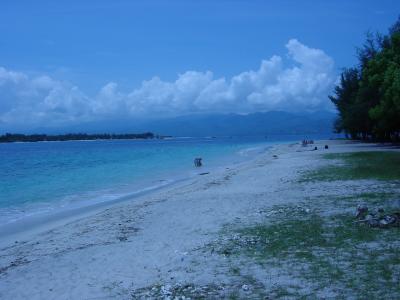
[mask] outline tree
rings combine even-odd
[[[399,140],[400,134],[400,18],[389,30],[389,35],[374,34],[368,33],[363,47],[358,49],[358,55],[359,63],[357,67],[346,69],[342,72],[339,85],[335,87],[334,95],[329,97],[339,111],[339,117],[334,126],[338,132],[344,132],[354,138],[388,140]]]
[[[340,84],[336,86],[334,91],[335,95],[333,96],[329,96],[330,100],[334,103],[337,108],[339,112],[340,117],[336,120],[335,125],[335,130],[339,133],[344,131],[346,134],[350,134],[352,138],[356,138],[358,134],[358,127],[354,117],[356,115],[352,112],[357,111],[355,108],[356,104],[355,103],[356,96],[358,92],[359,86],[359,71],[355,68],[350,68],[343,71],[340,77]]]
[[[374,130],[377,136],[382,139],[386,139],[399,140],[400,124],[400,33],[395,31],[391,37],[389,46],[382,51],[376,59],[378,64],[382,66],[382,71],[378,74],[380,78],[380,100],[369,112],[370,118],[376,122]]]

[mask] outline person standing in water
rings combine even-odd
[[[195,157],[194,162],[195,167],[201,167],[202,165],[202,158],[196,158]]]

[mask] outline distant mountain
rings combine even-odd
[[[142,127],[135,127],[140,131],[147,130],[165,135],[182,136],[232,136],[255,135],[294,134],[312,134],[331,133],[333,129],[333,124],[336,114],[328,112],[321,112],[301,114],[296,114],[274,111],[276,112],[257,113],[245,115],[232,114],[198,115],[185,116],[149,122],[141,125]]]
[[[76,133],[80,132],[85,133],[127,133],[150,132],[156,133],[161,135],[184,136],[234,136],[257,135],[322,134],[327,134],[332,133],[333,127],[333,122],[336,117],[335,113],[324,111],[309,113],[299,113],[297,114],[279,111],[273,111],[269,112],[257,113],[244,115],[234,114],[200,114],[181,116],[173,118],[153,120],[124,119],[108,121],[102,121],[94,122],[61,128],[37,128],[31,129],[29,133],[44,133],[51,134]]]

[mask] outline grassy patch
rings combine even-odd
[[[222,249],[221,253],[225,255],[231,255],[244,252],[248,255],[261,259],[276,258],[280,259],[290,257],[311,260],[315,258],[314,252],[319,249],[337,249],[374,241],[377,235],[382,233],[382,230],[370,228],[362,224],[355,224],[353,216],[345,215],[335,215],[324,219],[320,216],[316,214],[310,214],[310,216],[303,219],[291,219],[282,221],[278,221],[272,224],[260,224],[236,230],[238,236],[233,242]]]
[[[400,152],[386,152],[380,151],[378,152],[359,152],[351,153],[329,154],[324,155],[324,158],[331,160],[338,160],[340,163],[323,167],[313,171],[306,172],[300,180],[301,182],[316,181],[349,180],[366,179],[389,180],[400,180]]]
[[[398,200],[400,196],[398,193],[394,192],[386,191],[388,192],[369,192],[352,195],[346,196],[337,197],[333,197],[330,199],[333,205],[337,207],[345,207],[343,208],[349,207],[356,208],[357,204],[362,203],[366,204],[371,207],[381,207],[385,209],[390,209],[396,200]]]
[[[219,253],[233,259],[243,255],[256,262],[268,269],[272,265],[282,269],[304,281],[312,283],[315,288],[312,294],[327,285],[339,287],[337,296],[344,297],[357,295],[375,298],[379,296],[400,297],[400,289],[398,283],[400,279],[400,253],[398,249],[399,236],[400,232],[399,228],[381,229],[371,228],[363,224],[354,223],[354,216],[350,214],[336,214],[322,217],[317,210],[310,210],[308,214],[304,210],[294,207],[286,206],[272,208],[280,213],[269,215],[267,221],[243,228],[236,229],[232,234],[233,238],[221,246]],[[277,293],[278,297],[288,297],[286,286],[279,286]],[[365,194],[374,200],[376,195]],[[290,216],[284,213],[291,211]]]
[[[318,246],[323,246],[326,244],[326,240],[323,235],[322,219],[315,215],[306,220],[290,220],[269,225],[261,224],[238,230],[240,236],[249,238],[244,242],[249,241],[245,248],[249,255],[253,255],[258,258],[275,257],[277,258],[286,257],[296,246],[301,245],[301,252],[296,251],[296,255],[308,255],[311,248]]]

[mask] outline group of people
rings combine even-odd
[[[195,157],[194,162],[195,167],[201,167],[202,165],[202,158],[196,158]],[[305,147],[305,146],[314,144],[314,142],[313,140],[309,140],[305,139],[303,140],[302,141],[302,146]],[[327,149],[328,149],[328,145],[325,145],[324,148]],[[316,147],[314,147],[314,151],[319,149]]]
[[[305,139],[303,140],[302,141],[302,146],[305,147],[309,145],[314,144],[314,141],[313,140],[309,140]],[[326,145],[325,144],[324,149],[329,149],[329,147],[330,146]],[[315,146],[313,150],[310,151],[313,151],[318,150],[317,146],[316,148]]]
[[[312,140],[308,140],[304,139],[302,142],[302,146],[306,146],[310,144],[314,144],[314,141]]]
[[[202,165],[202,158],[196,158],[195,157],[194,162],[195,167],[201,167]]]

